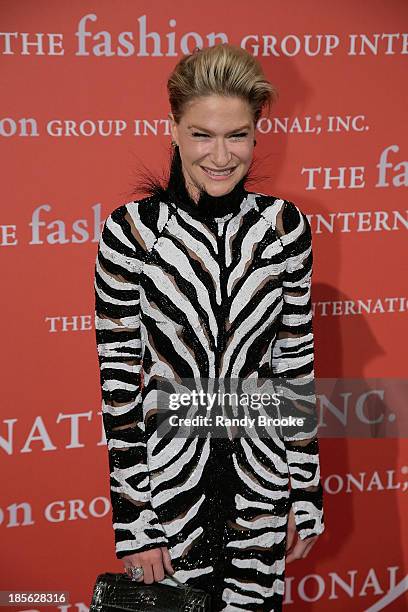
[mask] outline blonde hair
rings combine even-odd
[[[260,63],[250,53],[238,46],[227,43],[223,43],[210,47],[201,49],[197,47],[193,53],[182,58],[175,67],[168,80],[167,85],[170,107],[176,123],[179,122],[187,105],[197,97],[212,95],[219,95],[239,97],[249,104],[255,126],[262,114],[263,109],[267,104],[269,113],[271,104],[278,100],[278,91],[266,78]]]

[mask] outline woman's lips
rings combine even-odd
[[[215,180],[225,180],[229,178],[234,172],[236,168],[236,167],[231,168],[231,171],[227,173],[220,174],[219,172],[213,174],[210,170],[203,166],[200,166],[204,173],[212,179]]]

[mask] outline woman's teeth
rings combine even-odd
[[[217,177],[218,176],[227,176],[231,174],[235,169],[235,167],[233,168],[222,171],[214,171],[210,170],[205,167],[202,167],[202,168],[208,175]]]

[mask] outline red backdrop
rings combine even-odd
[[[280,90],[279,101],[258,125],[257,170],[265,178],[250,189],[290,199],[309,215],[313,232],[315,263],[313,288],[317,377],[405,377],[407,368],[407,147],[406,114],[407,105],[408,5],[404,0],[344,0],[340,3],[263,0],[226,2],[207,1],[204,7],[185,2],[112,0],[57,2],[49,0],[1,1],[1,77],[2,215],[0,238],[3,282],[2,319],[2,421],[0,425],[1,488],[0,529],[2,560],[0,590],[62,590],[70,593],[70,604],[60,609],[86,609],[97,573],[123,570],[114,553],[109,496],[107,451],[102,431],[99,380],[93,325],[93,271],[101,222],[116,206],[136,198],[131,194],[142,163],[157,172],[166,165],[170,142],[166,80],[178,59],[195,48],[225,41],[241,45],[260,59],[267,76]],[[326,530],[307,558],[287,565],[285,606],[292,611],[405,610],[408,581],[405,563],[407,552],[406,496],[408,467],[405,438],[377,440],[321,439],[321,471],[326,494]],[[28,603],[19,609],[38,609]]]

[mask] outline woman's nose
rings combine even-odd
[[[224,139],[220,139],[215,141],[210,157],[215,166],[219,167],[224,168],[228,165],[231,159],[231,154],[228,148],[228,143]]]

